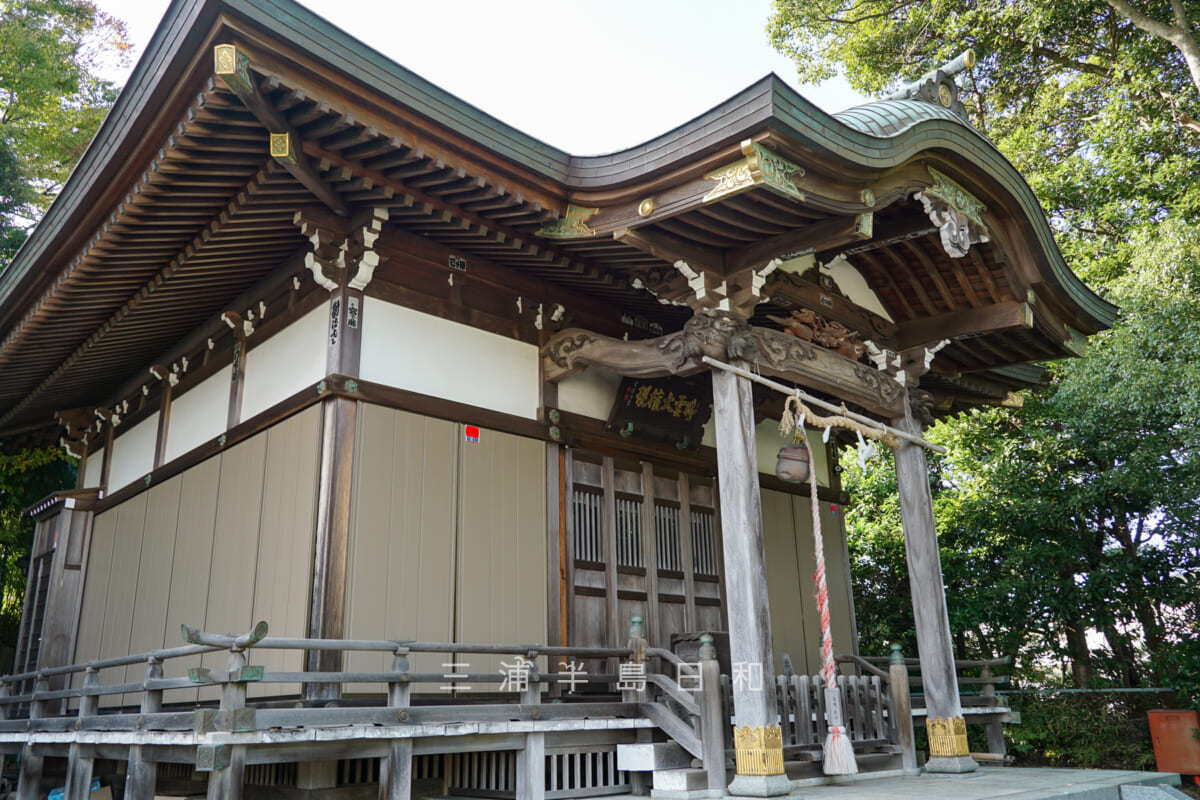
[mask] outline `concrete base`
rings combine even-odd
[[[1128,785],[1120,787],[1120,800],[1190,800],[1186,794],[1172,786],[1166,785]]]
[[[959,775],[976,772],[979,767],[978,763],[969,756],[948,757],[939,756],[929,758],[924,766],[926,773],[952,775]]]
[[[858,781],[843,781],[827,777],[820,784],[816,781],[795,782],[795,796],[806,800],[976,800],[1134,800],[1138,787],[1174,787],[1179,785],[1179,775],[1147,772],[1008,767],[970,773],[959,778],[927,773],[919,777],[888,777],[877,779],[858,776]],[[1157,794],[1158,800],[1174,796],[1167,792]],[[1144,800],[1150,800],[1151,795],[1143,793]]]
[[[700,769],[677,769],[673,770],[661,770],[653,773],[653,788],[650,796],[659,800],[700,800],[706,798],[721,798],[725,796],[725,789],[707,789],[707,773]]]
[[[733,780],[727,789],[730,796],[759,797],[772,797],[788,795],[791,791],[791,780],[784,774],[765,776],[755,776],[738,774]]]
[[[617,744],[617,764],[619,770],[635,772],[655,772],[663,770],[678,770],[692,768],[693,757],[675,742],[657,742],[653,743]]]

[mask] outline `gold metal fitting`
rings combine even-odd
[[[965,720],[961,716],[951,718],[935,718],[927,722],[927,728],[929,747],[930,757],[952,757],[969,756],[969,750]]]
[[[785,773],[784,767],[781,730],[779,726],[740,727],[734,726],[736,768],[738,775],[778,775]]]

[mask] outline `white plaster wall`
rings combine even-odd
[[[89,452],[88,456],[85,462],[82,466],[84,470],[84,475],[83,488],[94,488],[100,486],[100,479],[103,467],[104,453],[104,449],[100,448],[94,452]]]
[[[159,413],[156,412],[130,429],[120,432],[114,441],[108,488],[109,494],[141,478],[153,469]]]
[[[328,303],[324,303],[267,340],[258,343],[248,352],[244,379],[241,419],[245,420],[268,408],[307,386],[319,382],[326,374]]]
[[[224,432],[226,427],[232,372],[232,365],[228,365],[184,393],[172,398],[164,461],[169,462]]]
[[[539,379],[538,351],[535,346],[368,297],[364,301],[360,375],[364,380],[531,419],[537,417]]]
[[[607,421],[611,413],[621,381],[621,376],[611,371],[595,366],[590,366],[581,373],[561,381],[558,385],[558,408],[564,411]]]
[[[756,426],[756,453],[758,472],[774,476],[779,448],[791,443],[779,433],[779,421],[766,418]],[[819,486],[829,486],[829,468],[825,445],[821,440],[822,430],[807,429],[813,454],[813,458]],[[716,447],[715,423],[711,419],[705,426],[702,442],[704,446]]]

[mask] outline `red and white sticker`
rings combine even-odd
[[[464,436],[466,441],[470,443],[480,443],[480,430],[478,426],[472,426],[468,425],[464,427]]]

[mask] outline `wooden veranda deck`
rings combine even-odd
[[[295,785],[295,766],[263,773],[267,765],[354,764],[361,782],[380,782],[380,797],[409,798],[417,781],[433,780],[442,790],[493,797],[558,798],[649,792],[649,775],[626,771],[618,765],[617,745],[670,740],[703,766],[710,787],[725,787],[731,762],[731,680],[711,654],[692,664],[633,635],[625,649],[419,642],[270,638],[262,622],[254,631],[237,637],[208,634],[184,627],[185,646],[0,678],[0,752],[20,755],[19,799],[35,800],[48,788],[65,784],[67,800],[84,799],[95,774],[122,773],[126,799],[152,798],[166,776],[193,792],[207,782],[209,797],[237,800],[247,783]],[[905,720],[911,742],[911,716],[897,712],[896,699],[877,676],[841,678],[851,736],[861,756],[898,767]],[[819,683],[808,676],[780,676],[777,686],[787,757],[811,773],[819,758],[826,722]],[[391,669],[377,672],[272,671],[250,663],[251,655],[270,662],[270,651],[391,654]],[[452,662],[469,657],[496,659],[504,668],[493,672],[417,672],[409,663],[427,653]],[[187,677],[164,678],[164,664],[225,652],[225,670],[189,666]],[[221,698],[164,705],[164,693],[190,689]],[[462,687],[469,683],[479,695],[428,695],[414,689]],[[343,695],[343,687],[386,685],[386,695]],[[573,663],[605,666],[584,676],[563,667]],[[280,692],[247,698],[247,688],[275,685]],[[144,678],[131,681],[125,671],[143,669]],[[105,683],[100,677],[116,670],[120,678]]]

